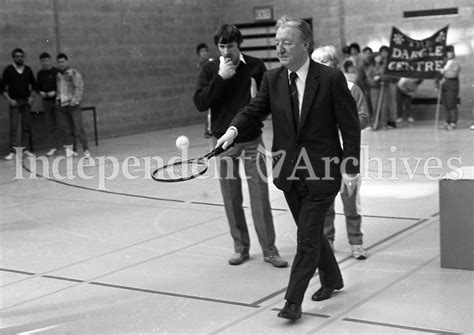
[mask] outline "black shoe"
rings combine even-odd
[[[342,279],[340,282],[334,285],[326,287],[322,287],[317,291],[313,294],[311,299],[314,301],[319,301],[326,300],[330,298],[334,290],[339,290],[343,288],[344,286]]]
[[[302,311],[301,308],[301,304],[293,303],[286,302],[284,308],[278,313],[278,317],[290,320],[297,320],[297,319],[301,318]]]
[[[396,123],[393,121],[389,121],[386,123],[388,128],[395,128],[393,129],[397,128]]]

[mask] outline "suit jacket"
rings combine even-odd
[[[310,60],[298,129],[296,129],[292,113],[289,91],[288,70],[284,67],[266,71],[258,95],[232,120],[231,125],[238,129],[239,135],[254,128],[263,126],[263,120],[271,113],[273,128],[273,143],[272,147],[274,184],[283,191],[289,191],[295,178],[304,176],[309,190],[314,193],[330,193],[339,191],[341,180],[341,173],[359,173],[360,145],[360,128],[356,104],[348,88],[345,77],[339,70],[333,69]],[[338,129],[342,136],[342,149]],[[296,169],[298,165],[305,169]]]

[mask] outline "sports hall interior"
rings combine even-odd
[[[57,173],[52,173],[53,161],[59,157],[0,161],[0,334],[381,334],[474,334],[474,228],[472,211],[474,151],[472,126],[474,109],[474,4],[469,0],[378,1],[374,0],[121,0],[0,0],[0,64],[2,68],[11,63],[11,51],[20,46],[26,53],[25,63],[38,72],[40,52],[67,53],[71,65],[82,73],[85,85],[83,118],[95,165],[86,167],[84,176],[77,175],[78,157],[69,165],[60,160]],[[441,104],[438,123],[434,80],[425,80],[414,100],[415,123],[402,122],[395,130],[362,130],[362,225],[368,258],[360,261],[351,257],[341,200],[336,198],[336,227],[335,254],[344,277],[345,287],[328,300],[316,303],[309,298],[319,287],[317,273],[311,282],[303,305],[303,317],[295,323],[275,317],[282,306],[290,268],[278,269],[263,261],[252,222],[247,187],[244,182],[244,202],[252,243],[249,262],[233,267],[226,262],[233,249],[214,164],[202,178],[180,183],[155,183],[149,173],[159,163],[181,154],[174,144],[180,134],[190,138],[189,157],[201,156],[212,148],[212,140],[204,137],[205,114],[197,112],[192,100],[198,73],[195,45],[205,41],[213,58],[219,56],[212,39],[215,28],[224,23],[237,24],[244,32],[243,52],[270,59],[272,50],[256,47],[273,40],[245,39],[245,35],[274,31],[274,25],[261,28],[258,14],[269,10],[274,20],[285,14],[311,21],[316,46],[333,45],[339,49],[353,42],[376,49],[389,43],[392,26],[417,39],[423,39],[449,24],[447,43],[454,45],[462,69],[458,129],[448,132],[441,127],[445,113]],[[269,182],[270,198],[280,254],[291,263],[296,249],[295,226],[282,192]],[[39,102],[32,115],[34,150],[38,158],[48,150],[46,126]],[[8,105],[0,97],[0,156],[8,152]],[[265,146],[272,147],[272,121],[266,120],[263,130]],[[137,158],[130,175],[122,168]],[[269,59],[268,68],[279,66]]]

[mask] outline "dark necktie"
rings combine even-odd
[[[296,130],[298,129],[299,119],[299,109],[298,90],[296,84],[296,80],[298,76],[295,72],[291,72],[290,75],[290,97],[293,115],[295,124]]]

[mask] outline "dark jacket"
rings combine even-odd
[[[301,166],[307,165],[308,161],[312,170],[317,177],[307,181],[308,189],[314,193],[326,193],[337,192],[340,187],[342,172],[352,174],[359,173],[360,145],[360,128],[356,104],[347,86],[345,77],[340,71],[322,65],[310,60],[298,130],[295,129],[289,95],[288,70],[283,67],[267,71],[264,76],[261,87],[257,95],[232,121],[231,125],[237,127],[239,133],[248,129],[258,128],[262,126],[262,121],[271,113],[273,128],[273,155],[280,153],[282,157],[274,156],[274,184],[283,191],[289,191],[292,184],[291,177],[294,173],[296,165]],[[338,128],[342,136],[343,149],[341,145]],[[305,174],[305,171],[297,170],[299,175]]]
[[[48,92],[55,91],[56,93],[57,87],[57,75],[59,71],[57,68],[53,67],[52,68],[47,70],[43,69],[39,70],[37,74],[37,88],[38,92],[42,91],[43,92]],[[46,97],[45,100],[55,100],[55,97]]]
[[[196,90],[193,98],[195,105],[199,111],[206,112],[211,108],[211,130],[214,136],[218,138],[224,134],[234,116],[238,113],[240,109],[249,103],[250,97],[251,78],[254,78],[259,88],[264,73],[266,69],[264,64],[260,59],[243,54],[246,63],[240,62],[236,70],[236,74],[232,78],[225,80],[218,75],[219,67],[219,58],[205,63],[199,75]],[[242,135],[237,142],[244,142],[252,140],[261,134],[261,128],[256,128],[252,131]]]
[[[13,65],[8,65],[3,72],[2,79],[0,87],[0,92],[3,93],[6,89],[11,99],[18,100],[27,100],[30,96],[32,90],[36,90],[36,81],[33,72],[29,66],[24,65],[24,69],[21,75],[15,69]]]

